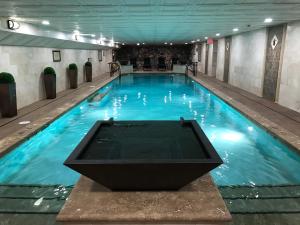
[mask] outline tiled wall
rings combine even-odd
[[[262,91],[264,72],[265,66],[266,48],[267,34],[266,29],[262,29],[251,32],[243,33],[232,37],[229,72],[229,83],[234,86],[238,87],[256,95],[262,96]]]
[[[245,90],[254,94],[276,102],[286,107],[294,110],[300,112],[300,32],[300,21],[284,25],[280,25],[240,34],[224,38],[218,40],[218,56],[216,78],[226,82],[226,70],[229,70],[228,76],[230,84]],[[279,42],[273,50],[271,44],[275,34]],[[226,51],[227,41],[229,44],[229,51]]]
[[[278,100],[279,104],[300,112],[300,21],[292,23],[287,25],[286,35],[283,53],[283,56],[280,82],[279,89],[279,95]]]
[[[212,45],[208,45],[208,57],[207,61],[208,60],[207,75],[209,76],[213,76],[213,53],[214,45],[210,44]]]
[[[205,72],[205,68],[206,52],[206,43],[204,42],[196,44],[198,45],[197,50],[194,55],[194,61],[198,61],[198,66],[197,68],[199,73],[200,73],[204,74]],[[198,57],[198,54],[200,54],[200,57]]]
[[[224,73],[224,68],[225,52],[225,38],[222,38],[218,40],[218,45],[217,60],[216,77],[218,79],[222,81],[223,81]]]
[[[100,76],[109,70],[108,64],[112,59],[111,50],[106,50],[102,62],[98,61],[98,50],[81,50],[61,49],[61,62],[53,62],[52,55],[52,49],[48,48],[40,48],[5,46],[0,46],[0,72],[8,72],[14,75],[17,88],[17,104],[18,108],[21,108],[44,98],[45,97],[43,84],[41,74],[45,67],[50,66],[55,69],[57,76],[57,92],[58,92],[68,89],[68,80],[67,78],[66,69],[70,63],[76,63],[78,67],[79,84],[83,82],[83,64],[90,58],[92,58],[93,70],[93,76]]]

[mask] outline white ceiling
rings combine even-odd
[[[266,17],[273,18],[273,24],[278,24],[300,19],[300,0],[106,0],[18,0],[10,0],[6,1],[0,0],[0,17],[4,17],[15,16],[33,24],[39,25],[42,20],[50,20],[50,26],[43,26],[43,29],[52,29],[67,32],[71,32],[76,29],[83,33],[96,34],[99,39],[100,34],[108,38],[112,38],[116,41],[128,43],[144,42],[148,44],[160,44],[166,42],[181,43],[208,36],[214,37],[216,33],[221,33],[221,36],[232,34],[232,29],[238,27],[241,32],[252,30],[265,26],[263,22]]]

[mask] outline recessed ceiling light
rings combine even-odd
[[[233,31],[235,32],[239,31],[239,28],[234,28]]]
[[[165,45],[169,43],[165,42],[164,45],[165,43]]]
[[[185,43],[186,46],[188,43]]]
[[[46,20],[43,20],[42,23],[44,25],[50,25],[50,22]]]
[[[31,123],[31,121],[22,121],[17,124],[24,125]]]
[[[125,45],[125,43],[122,43],[122,45]]]
[[[216,36],[220,36],[220,33],[217,33]]]
[[[205,37],[206,41],[208,38],[209,37]]]
[[[140,44],[141,43],[137,43],[138,47]]]
[[[191,43],[194,43],[196,41],[192,40]]]
[[[267,18],[263,21],[266,23],[270,23],[274,20],[271,18]]]
[[[170,45],[173,45],[173,43],[170,43]]]
[[[199,39],[195,40],[198,42],[201,40]]]

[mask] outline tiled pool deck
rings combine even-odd
[[[244,190],[244,187],[219,187],[226,204],[233,216],[233,224],[251,224],[244,221],[260,221],[256,224],[269,224],[270,220],[275,221],[288,222],[285,224],[299,224],[300,220],[300,209],[299,186],[291,187],[278,187],[274,193],[274,187],[258,187],[258,190]],[[259,123],[272,133],[276,135],[300,151],[300,113],[290,110],[279,105],[234,87],[208,76],[199,75],[192,78],[210,90],[237,109],[253,120]],[[0,156],[6,153],[14,146],[41,129],[55,119],[60,115],[78,103],[98,89],[116,77],[110,78],[108,73],[90,83],[81,84],[78,89],[65,91],[58,94],[57,98],[53,100],[43,100],[33,104],[20,110],[18,116],[13,118],[0,118]],[[0,214],[0,221],[4,224],[56,224],[55,219],[61,205],[57,204],[58,200],[62,202],[65,201],[47,195],[45,203],[53,201],[53,212],[49,213],[49,210],[35,212],[40,209],[33,208],[28,209],[27,204],[32,205],[32,202],[44,195],[32,196],[24,196],[24,187],[22,187],[22,194],[19,199],[15,194],[10,194],[20,187],[6,187],[5,185],[0,188],[0,204],[4,207]],[[38,187],[27,187],[29,193],[33,193],[30,189],[39,189],[38,193],[44,193],[44,189],[48,191],[54,187]],[[245,193],[251,194],[253,191],[261,193],[258,199],[254,194],[252,199],[245,198]],[[16,204],[11,204],[11,208],[9,213],[2,213],[9,210],[7,201],[11,202],[17,201],[21,208],[15,208]],[[28,120],[32,122],[27,125],[20,125],[19,122]],[[29,212],[23,212],[26,207]]]
[[[18,116],[11,118],[0,118],[0,157],[6,153],[16,145],[26,138],[31,136],[35,133],[40,130],[46,125],[50,123],[62,114],[70,109],[76,105],[98,89],[106,84],[116,77],[110,77],[108,73],[96,78],[93,82],[85,83],[81,84],[77,89],[70,89],[65,91],[58,94],[56,99],[42,100],[38,102],[28,106],[18,111]],[[18,123],[22,121],[29,121],[32,123],[25,125],[21,125]]]

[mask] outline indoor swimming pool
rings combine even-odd
[[[181,117],[188,119],[196,119],[225,163],[210,173],[214,180],[219,185],[267,185],[300,184],[300,173],[295,172],[300,166],[300,156],[286,145],[247,118],[202,86],[186,76],[178,74],[139,74],[135,75],[129,74],[116,79],[102,88],[98,92],[106,95],[99,101],[89,101],[85,100],[29,139],[0,159],[0,184],[50,184],[73,185],[79,179],[79,174],[64,166],[63,162],[97,120],[106,120],[112,117],[116,120],[177,120]]]

